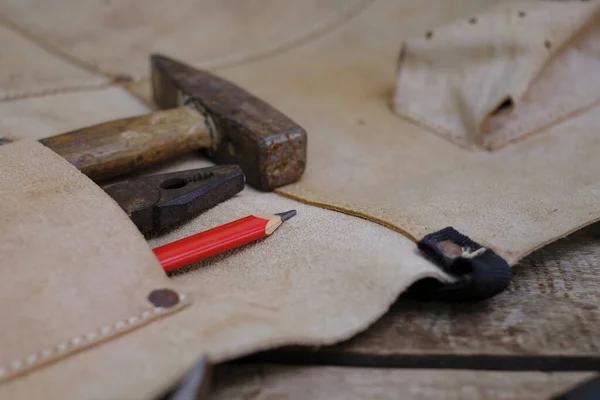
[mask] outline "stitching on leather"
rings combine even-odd
[[[102,82],[97,79],[95,81],[91,80],[82,80],[81,84],[74,80],[70,80],[71,83],[53,86],[42,86],[31,90],[15,91],[10,91],[0,92],[0,102],[16,100],[31,97],[38,97],[63,93],[84,91],[101,89],[109,87],[113,85],[111,82],[103,81]]]
[[[32,33],[8,20],[0,15],[0,25],[27,40],[38,46],[44,51],[64,61],[74,65],[90,73],[99,75],[112,80],[111,76],[103,73],[92,64],[78,59],[37,37]],[[101,84],[98,81],[98,75],[78,84],[59,84],[52,88],[37,88],[29,90],[19,91],[10,91],[0,92],[0,101],[13,100],[22,98],[39,96],[87,89],[108,86],[111,82],[105,82]]]
[[[405,230],[398,225],[389,222],[381,215],[377,216],[377,213],[372,211],[366,212],[357,211],[358,207],[344,202],[340,202],[336,204],[326,202],[317,194],[311,190],[299,187],[293,189],[294,192],[298,192],[298,194],[294,194],[279,189],[275,189],[275,193],[287,198],[309,205],[315,206],[337,212],[364,219],[392,230],[402,235],[415,242],[418,241],[417,236],[421,236],[430,231],[430,229],[422,225],[408,222],[403,222],[404,226],[409,227]],[[302,197],[307,194],[317,199],[315,201]],[[416,236],[409,232],[410,231],[415,231]]]
[[[307,33],[303,34],[284,42],[277,43],[269,48],[264,49],[255,53],[239,53],[209,62],[203,67],[209,69],[215,69],[232,67],[274,56],[309,42],[315,39],[325,35],[360,13],[376,0],[357,0],[355,3],[347,7],[336,15],[309,29]],[[65,50],[38,37],[27,29],[17,25],[6,19],[0,16],[0,23],[29,40],[39,45],[52,54],[76,65],[88,71],[102,74],[113,80],[118,74],[112,71],[106,71],[98,65],[82,60],[67,50]],[[147,77],[146,74],[136,74],[135,72],[130,75],[136,81]]]
[[[355,4],[350,6],[338,13],[338,15],[326,20],[310,29],[306,33],[293,38],[288,41],[273,45],[271,48],[267,48],[254,54],[248,53],[239,53],[236,55],[214,60],[205,65],[204,68],[213,69],[227,68],[236,67],[241,65],[277,55],[312,41],[329,33],[335,29],[361,13],[376,0],[358,0]]]
[[[143,94],[133,88],[138,85],[149,84],[150,78],[142,78],[142,79],[130,82],[125,82],[120,84],[122,88],[126,90],[130,95],[136,98],[145,105],[152,110],[158,110],[157,106],[153,103],[151,99],[146,98]]]
[[[179,303],[170,308],[156,307],[150,307],[138,314],[122,320],[120,320],[111,325],[107,325],[86,334],[75,336],[66,341],[29,355],[20,359],[14,360],[3,366],[0,366],[0,385],[12,378],[26,373],[39,366],[56,361],[62,358],[98,343],[102,342],[139,327],[156,319],[163,315],[169,314],[182,309],[190,303],[185,302],[186,297],[183,293],[178,293],[180,299]]]
[[[61,49],[39,38],[28,30],[16,24],[0,15],[0,24],[29,41],[32,42],[51,54],[58,57],[64,61],[69,62],[89,72],[97,73],[105,75],[110,78],[112,77],[104,73],[93,64],[79,59],[73,56],[68,52]]]

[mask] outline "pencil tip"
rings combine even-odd
[[[289,211],[275,214],[281,217],[282,222],[284,222],[295,216],[297,214],[296,210],[291,210]]]

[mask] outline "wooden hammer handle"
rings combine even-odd
[[[40,140],[43,145],[47,146],[79,169],[84,174],[96,181],[113,178],[192,151],[211,146],[211,140],[204,116],[190,107],[178,107],[141,116],[112,121],[91,126]]]

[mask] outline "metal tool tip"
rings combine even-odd
[[[281,217],[282,222],[284,222],[295,216],[297,213],[297,211],[295,210],[291,210],[289,211],[275,214]]]
[[[165,55],[158,53],[153,53],[150,55],[150,59],[153,63],[158,61],[162,61],[168,59]]]
[[[172,400],[207,399],[212,385],[213,368],[210,362],[207,359],[203,358],[191,368],[181,380],[174,385],[174,387],[155,400]]]
[[[165,55],[158,53],[154,53],[150,55],[150,64],[152,67],[165,68],[170,68],[174,64],[180,64],[180,62],[168,57]]]

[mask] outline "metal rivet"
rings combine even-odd
[[[155,307],[168,308],[172,307],[178,304],[180,300],[179,295],[175,291],[168,289],[160,289],[152,291],[149,295],[148,299]]]
[[[453,259],[462,256],[463,251],[461,247],[461,246],[458,245],[448,240],[445,240],[440,242],[436,245],[443,254],[447,257]]]

